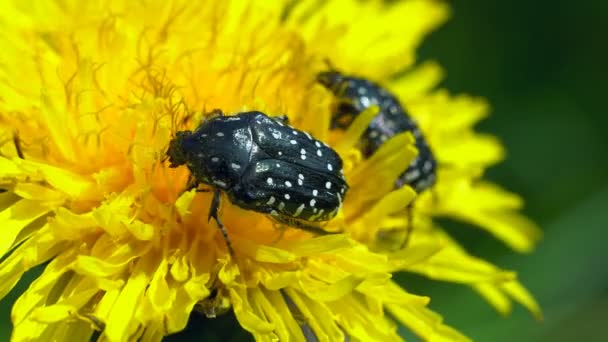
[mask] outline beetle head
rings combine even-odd
[[[319,83],[337,95],[342,88],[345,80],[342,74],[337,71],[331,70],[318,73],[316,78]]]
[[[186,149],[185,151],[184,141],[192,135],[192,131],[181,131],[176,133],[176,135],[170,142],[169,147],[166,153],[168,157],[170,163],[169,167],[175,168],[181,165],[186,164],[187,160]]]

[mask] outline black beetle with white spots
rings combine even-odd
[[[272,118],[261,112],[255,111],[226,116],[220,110],[214,110],[215,115],[205,120],[193,131],[179,131],[171,141],[167,153],[171,167],[186,165],[191,173],[188,188],[197,188],[200,183],[212,186],[214,194],[208,218],[214,218],[222,230],[231,254],[232,249],[225,229],[218,214],[221,192],[225,192],[232,203],[242,208],[270,215],[274,220],[287,225],[320,234],[326,233],[317,224],[331,219],[338,213],[348,189],[342,170],[342,160],[334,150],[305,132],[288,125],[286,117]]]
[[[407,168],[395,181],[395,188],[401,188],[405,185],[411,186],[416,192],[420,193],[432,187],[436,181],[436,174],[437,162],[431,150],[417,124],[408,114],[394,95],[379,85],[364,78],[346,75],[334,70],[318,73],[316,80],[336,96],[335,107],[332,113],[332,129],[346,129],[360,113],[373,106],[378,106],[379,111],[368,126],[360,139],[359,144],[364,157],[368,157],[375,153],[386,141],[398,134],[405,132],[411,132],[415,138],[415,143],[418,153]],[[401,248],[405,247],[411,237],[412,221],[412,211],[413,201],[407,206],[408,218],[407,234],[401,244]],[[384,234],[390,231],[380,233]]]
[[[344,75],[337,71],[333,70],[319,73],[317,81],[331,91],[336,97],[336,107],[332,115],[332,129],[344,129],[349,126],[357,115],[374,105],[378,106],[379,112],[373,119],[360,140],[362,152],[365,157],[371,156],[386,141],[399,133],[410,132],[414,135],[418,155],[404,172],[396,181],[395,188],[400,188],[406,184],[410,185],[419,193],[433,186],[436,180],[436,170],[437,162],[416,122],[408,115],[395,96],[379,85],[364,78]]]

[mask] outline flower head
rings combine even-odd
[[[478,223],[521,250],[529,250],[535,230],[513,211],[520,204],[517,198],[489,184],[477,182],[481,169],[501,157],[495,139],[475,135],[469,126],[482,115],[483,103],[430,91],[436,82],[437,67],[426,64],[390,86],[412,107],[440,158],[458,167],[440,172],[437,187],[441,205],[432,205],[429,193],[416,198],[416,228],[408,248],[396,252],[379,246],[384,231],[402,231],[408,220],[402,213],[416,195],[410,187],[393,189],[394,181],[417,153],[409,133],[393,138],[371,158],[364,161],[356,147],[358,134],[374,113],[370,111],[344,133],[329,133],[331,95],[314,82],[326,59],[342,67],[381,80],[412,66],[415,47],[423,36],[447,16],[444,4],[426,0],[408,1],[388,5],[380,1],[191,2],[177,1],[44,2],[26,8],[18,1],[4,1],[0,15],[2,54],[0,58],[0,143],[0,219],[4,228],[0,236],[0,298],[6,295],[28,269],[48,262],[42,273],[12,306],[13,340],[87,338],[98,328],[108,340],[158,340],[185,327],[189,315],[196,309],[211,317],[232,307],[240,324],[259,340],[304,340],[302,325],[310,327],[319,340],[343,340],[345,335],[361,340],[400,340],[392,316],[426,339],[463,340],[467,338],[441,322],[441,318],[425,307],[430,299],[408,293],[391,281],[391,271],[408,270],[436,278],[471,284],[494,303],[507,303],[504,292],[536,310],[533,300],[511,274],[470,256],[428,219],[434,214],[449,214]],[[231,256],[214,221],[207,220],[212,194],[184,191],[189,175],[187,168],[173,168],[163,159],[175,132],[192,128],[214,107],[231,114],[251,109],[289,117],[290,124],[328,142],[342,157],[351,191],[341,211],[324,229],[345,233],[316,236],[302,230],[280,228],[266,216],[242,209],[223,198],[221,214],[235,252]]]

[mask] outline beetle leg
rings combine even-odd
[[[431,190],[431,195],[432,203],[436,208],[439,204],[439,194],[436,188],[434,187],[432,187]]]
[[[211,192],[211,189],[199,189],[198,187],[200,184],[192,174],[190,174],[185,188],[184,192],[188,192],[194,189],[195,189],[197,193],[204,193]]]
[[[329,232],[322,229],[320,227],[307,224],[301,221],[288,216],[280,215],[276,216],[272,216],[272,218],[279,222],[295,228],[296,228],[318,235],[322,235],[337,234],[337,232]]]
[[[222,302],[223,292],[224,292],[223,287],[214,287],[208,297],[204,299],[196,304],[194,309],[198,312],[202,313],[208,318],[214,318],[227,312],[231,308],[228,306],[224,306]]]
[[[402,243],[401,244],[399,249],[403,249],[408,246],[407,245],[410,239],[412,233],[413,227],[413,208],[414,204],[412,201],[406,208],[406,212],[408,216],[408,220],[405,232],[406,232],[406,234]]]
[[[214,192],[209,213],[208,218],[208,222],[212,217],[216,221],[225,240],[229,252],[233,257],[234,252],[227,232],[219,216],[219,209],[221,197],[221,191],[218,189],[214,189]]]
[[[13,141],[17,155],[20,159],[25,159],[21,147],[20,139],[17,133],[18,132],[14,132],[13,137]]]
[[[216,117],[221,117],[225,116],[225,115],[221,109],[216,108],[207,113],[205,113],[205,117],[208,119]]]
[[[273,240],[272,245],[276,245],[279,241],[281,241],[284,235],[286,230],[286,226],[284,224],[280,223],[277,223],[274,225],[275,229],[279,231],[279,234],[276,239]]]
[[[289,119],[287,115],[278,115],[280,116],[275,116],[274,119],[283,123],[288,124],[289,124]]]

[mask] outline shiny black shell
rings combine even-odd
[[[435,183],[437,162],[421,131],[416,123],[401,105],[395,96],[379,85],[366,79],[352,76],[347,76],[335,71],[329,71],[318,74],[317,81],[331,91],[336,97],[335,107],[332,114],[332,129],[345,129],[350,125],[356,116],[374,104],[379,107],[379,112],[373,119],[361,138],[360,144],[362,152],[365,157],[369,157],[386,141],[397,134],[408,131],[412,133],[416,139],[415,144],[419,154],[411,163],[404,173],[396,181],[395,187],[399,188],[406,184],[412,186],[417,192],[421,192],[429,188]]]
[[[341,158],[333,149],[313,137],[308,133],[292,127],[280,119],[272,118],[261,112],[253,111],[227,116],[219,116],[208,119],[201,123],[195,131],[179,131],[170,144],[167,154],[172,167],[186,164],[196,182],[211,185],[226,192],[231,202],[242,208],[274,216],[292,218],[307,221],[326,221],[334,217],[340,208],[348,187],[343,175]]]

